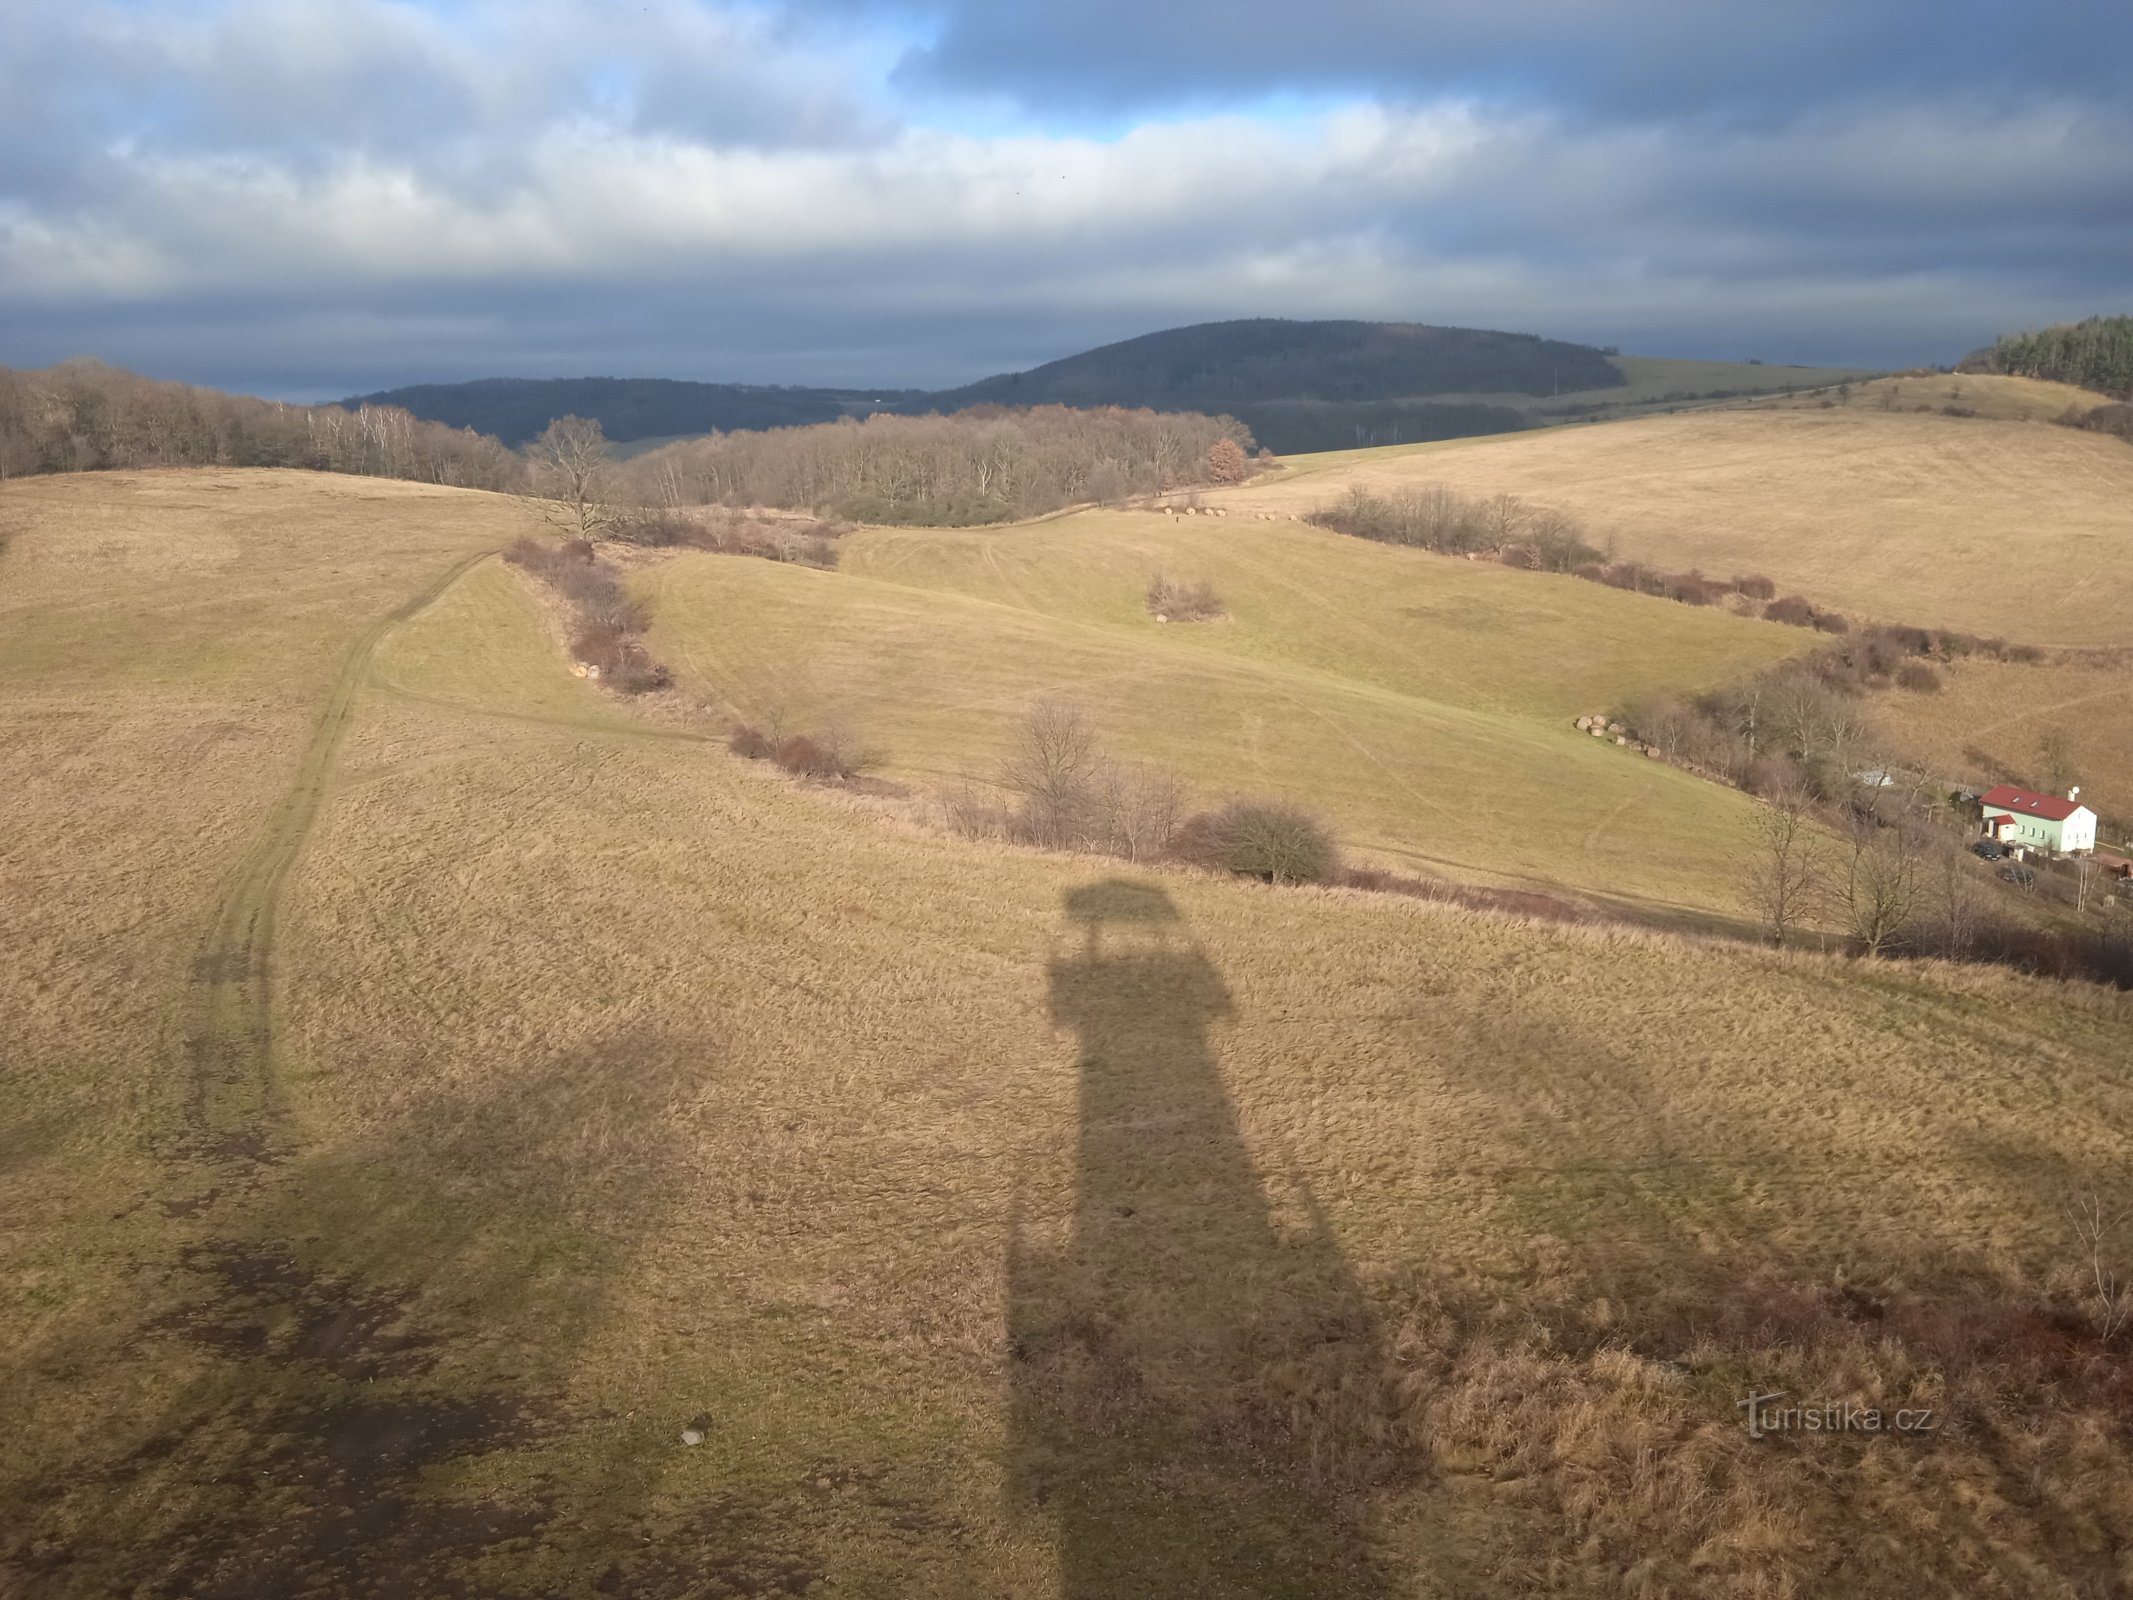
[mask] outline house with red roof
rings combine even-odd
[[[2078,786],[2063,798],[2029,791],[2009,785],[1998,785],[1979,797],[1986,835],[2007,844],[2063,854],[2094,850],[2097,818],[2093,811],[2078,803]]]

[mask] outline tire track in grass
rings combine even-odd
[[[374,622],[349,649],[310,735],[293,780],[228,881],[193,966],[184,1047],[186,1059],[185,1152],[243,1170],[274,1160],[271,1123],[280,1098],[272,1061],[271,968],[278,898],[321,807],[337,754],[377,647],[395,628],[421,613],[493,552],[483,550],[453,563],[406,601]]]

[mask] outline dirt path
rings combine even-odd
[[[343,738],[375,651],[393,629],[419,614],[492,553],[484,550],[454,563],[398,607],[372,624],[349,650],[314,727],[291,786],[275,807],[228,884],[194,965],[185,1040],[188,1074],[186,1118],[189,1153],[247,1170],[274,1158],[272,1124],[278,1093],[272,1065],[271,964],[277,903],[284,883],[315,821]]]

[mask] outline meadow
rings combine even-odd
[[[1419,447],[1300,458],[1260,482],[1203,497],[1229,509],[1299,515],[1336,500],[1352,483],[1378,491],[1438,482],[1469,494],[1511,493],[1572,514],[1618,556],[1677,572],[1696,567],[1713,577],[1755,572],[1853,618],[1952,628],[2044,646],[2112,646],[2133,643],[2121,598],[2133,583],[2133,455],[2118,440],[2035,422],[1854,407],[1705,411]],[[1959,381],[1967,396],[2028,381],[1964,375]]]
[[[0,1376],[15,1426],[0,1474],[0,1593],[975,1596],[2102,1595],[2124,1587],[2133,1526],[2121,1355],[2097,1343],[2064,1200],[2133,1191],[2127,999],[1996,971],[1860,963],[1617,929],[1562,928],[1337,890],[1288,890],[957,840],[736,759],[684,721],[651,720],[571,675],[538,596],[485,554],[522,530],[522,508],[492,496],[277,472],[76,477],[0,488],[0,736],[18,785],[0,860],[9,1115],[0,1171]],[[819,641],[920,694],[934,638],[974,628],[985,642],[943,666],[1066,651],[1090,692],[1131,641],[1207,698],[1276,684],[1306,708],[1386,703],[1443,737],[1487,717],[1538,730],[1580,686],[1553,661],[1506,685],[1456,667],[1465,649],[1255,623],[1249,563],[1229,575],[1238,620],[1183,639],[1122,614],[1109,577],[1077,586],[1075,528],[990,597],[962,537],[864,535],[840,575],[694,556],[646,572],[682,671],[745,671],[744,642],[789,634],[803,585]],[[1918,1434],[1748,1435],[1738,1401],[1768,1391],[1934,1413]],[[1502,610],[1584,603],[1583,590],[1443,564]],[[1726,668],[1737,635],[1713,616],[1668,643],[1695,670]],[[1434,577],[1369,604],[1419,605]]]
[[[992,772],[1033,704],[1049,699],[1081,706],[1118,755],[1160,764],[1207,803],[1241,792],[1321,809],[1357,855],[1389,865],[1446,869],[1479,882],[1556,887],[1710,917],[1736,913],[1752,805],[1743,797],[1573,730],[1576,716],[1660,691],[1711,688],[1807,647],[1799,632],[1545,576],[1375,546],[1299,525],[1092,512],[1019,528],[962,533],[876,529],[847,540],[838,573],[685,555],[643,575],[655,617],[652,645],[689,690],[755,724],[795,729],[837,723],[877,749],[886,775],[934,790]],[[1144,594],[1157,572],[1214,583],[1230,615],[1217,623],[1163,624],[1148,614]]]

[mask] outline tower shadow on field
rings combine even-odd
[[[1367,1596],[1390,1589],[1363,1527],[1372,1495],[1395,1475],[1383,1342],[1363,1291],[1301,1188],[1279,1211],[1262,1186],[1223,1082],[1210,1030],[1234,1009],[1228,986],[1166,893],[1149,884],[1107,879],[1064,896],[1065,930],[1048,962],[1050,1018],[1077,1038],[1078,1122],[1073,1210],[1067,1216],[1018,1216],[1009,1271],[1013,1470],[1017,1492],[1054,1521],[1065,1600],[1151,1596]]]

